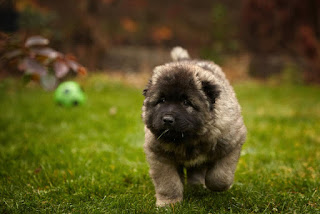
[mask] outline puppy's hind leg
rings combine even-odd
[[[239,148],[236,148],[228,154],[215,162],[211,167],[209,167],[205,177],[205,184],[207,188],[213,191],[225,191],[231,188],[234,179],[234,175],[240,154],[241,146],[237,147]]]
[[[187,184],[194,185],[205,185],[205,177],[207,169],[206,167],[193,167],[191,168],[187,168]]]

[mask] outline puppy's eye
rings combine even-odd
[[[160,99],[159,99],[158,103],[165,103],[165,101],[166,101],[164,97]]]
[[[183,102],[184,105],[187,106],[191,106],[191,102],[189,100],[185,99]]]

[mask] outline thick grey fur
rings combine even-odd
[[[156,195],[156,206],[163,206],[182,201],[183,197],[184,176],[183,167],[187,168],[187,180],[188,184],[200,184],[213,191],[224,191],[229,189],[232,185],[237,164],[242,146],[245,141],[247,132],[241,113],[241,109],[233,89],[220,67],[211,61],[191,60],[186,50],[176,46],[171,53],[172,57],[175,61],[155,68],[147,89],[157,85],[160,77],[171,70],[182,68],[189,71],[198,86],[198,90],[202,90],[201,84],[204,80],[219,87],[219,96],[215,101],[213,110],[202,112],[203,120],[205,120],[205,125],[199,130],[199,137],[189,144],[188,149],[183,143],[179,144],[160,142],[159,137],[154,135],[146,125],[145,128],[145,141],[144,148],[147,160],[150,167],[150,175],[154,183]],[[153,95],[146,93],[144,103],[142,110],[142,116],[145,122],[148,116],[147,104]],[[193,155],[186,156],[187,151]],[[192,157],[190,160],[186,157]]]

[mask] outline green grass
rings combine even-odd
[[[165,209],[155,209],[154,187],[148,175],[148,168],[142,148],[144,139],[143,126],[140,115],[143,98],[140,90],[106,80],[100,76],[88,78],[84,85],[88,99],[86,105],[74,108],[64,108],[56,106],[53,102],[53,94],[44,91],[37,86],[25,87],[15,80],[8,79],[0,81],[0,213],[34,213],[38,212],[55,213],[224,213],[320,213],[320,207],[320,134],[320,88],[301,86],[268,86],[251,83],[243,83],[235,86],[248,130],[248,135],[237,170],[233,188],[227,192],[215,193],[202,189],[185,188],[184,202]]]

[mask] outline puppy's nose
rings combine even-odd
[[[175,121],[174,117],[170,115],[165,115],[163,118],[163,122],[168,125],[173,125]]]

